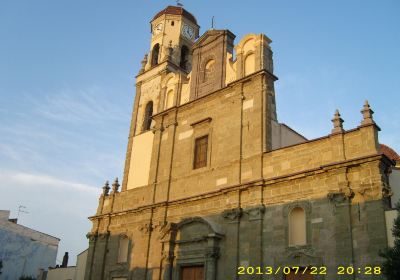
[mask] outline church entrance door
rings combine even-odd
[[[287,275],[286,276],[285,280],[312,280],[314,279],[313,275],[311,275],[309,270],[303,274],[298,272],[297,274],[293,271]],[[301,272],[301,269],[300,270]]]
[[[185,267],[182,267],[181,274],[181,280],[204,280],[204,266],[189,266]]]

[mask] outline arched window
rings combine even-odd
[[[189,57],[189,50],[187,46],[183,45],[181,49],[180,66],[182,68],[186,70],[187,70]]]
[[[306,217],[304,209],[300,207],[295,207],[297,208],[292,209],[289,216],[289,246],[297,246],[306,245],[307,241],[306,232]]]
[[[143,131],[145,131],[149,130],[151,125],[152,119],[151,119],[153,112],[153,102],[151,101],[149,102],[148,102],[145,108],[144,116],[143,121]]]
[[[255,72],[255,57],[254,53],[251,53],[246,56],[244,66],[244,75],[246,76],[254,72]]]
[[[214,59],[210,59],[205,65],[204,72],[204,82],[209,81],[212,76],[214,71],[215,61]]]
[[[157,42],[156,46],[155,44],[152,51],[151,64],[151,66],[154,66],[158,64],[158,60],[160,48],[160,46]]]
[[[170,89],[171,90],[168,90],[166,98],[166,107],[165,105],[166,109],[167,109],[172,107],[174,103],[174,90]]]

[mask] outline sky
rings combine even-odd
[[[75,261],[75,256],[89,246],[85,235],[91,227],[88,217],[95,214],[104,181],[122,177],[132,106],[135,94],[135,78],[140,68],[140,62],[150,47],[150,29],[149,22],[156,13],[176,1],[102,0],[70,1],[38,0],[0,0],[0,210],[11,210],[11,217],[18,217],[18,206],[23,205],[28,213],[19,213],[19,223],[61,239],[57,258],[59,263],[65,251],[69,252],[71,266]],[[399,131],[400,96],[398,86],[400,79],[400,0],[329,0],[273,1],[267,0],[239,1],[181,0],[186,9],[195,15],[203,33],[211,27],[211,18],[215,15],[215,28],[228,29],[237,36],[236,43],[247,33],[265,33],[273,42],[275,74],[280,79],[276,82],[277,118],[310,139],[329,134],[332,128],[331,122],[335,109],[339,109],[346,129],[357,128],[362,118],[360,111],[366,98],[375,112],[374,117],[381,130],[379,140],[400,152]]]

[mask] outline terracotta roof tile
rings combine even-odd
[[[399,162],[400,160],[400,156],[391,148],[383,144],[380,144],[380,148],[382,153],[388,157],[388,158],[397,162]]]
[[[185,17],[190,20],[196,24],[197,24],[197,21],[195,17],[190,13],[181,7],[173,6],[168,6],[168,7],[162,10],[154,16],[153,20],[161,16],[161,15],[168,14],[177,15],[181,15]]]

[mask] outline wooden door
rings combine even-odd
[[[285,280],[314,280],[313,275],[311,275],[309,270],[302,274],[302,270],[300,269],[296,275],[294,271],[287,275],[286,274]]]
[[[204,267],[202,266],[188,266],[186,267],[182,267],[181,272],[181,280],[204,280]]]

